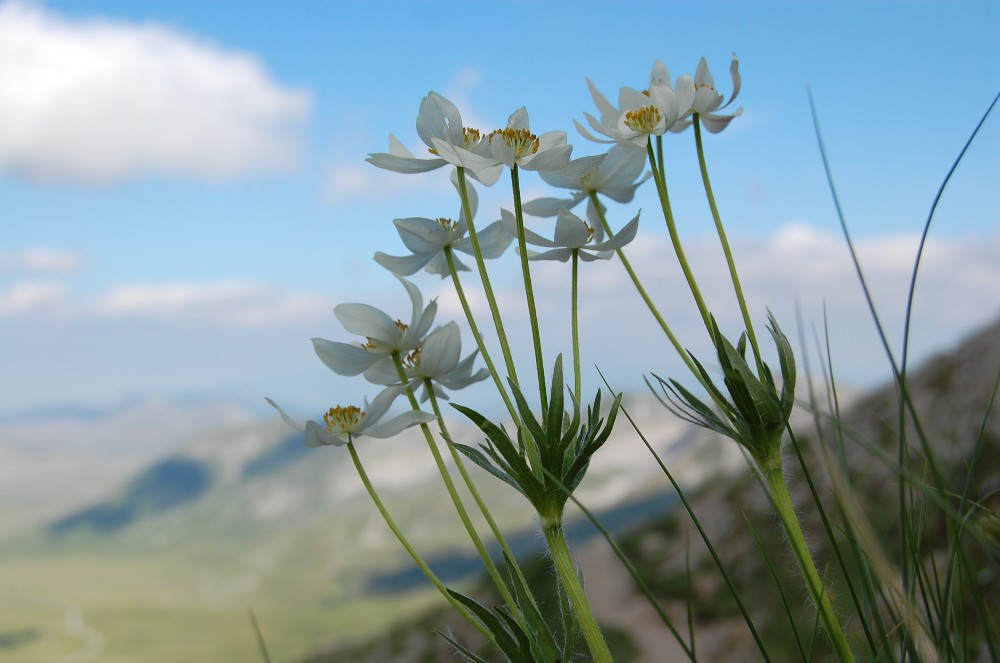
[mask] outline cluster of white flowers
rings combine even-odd
[[[734,91],[727,102],[719,92],[703,57],[693,78],[684,74],[674,84],[664,63],[655,62],[646,91],[622,86],[616,109],[588,78],[588,86],[601,118],[585,113],[590,130],[575,121],[580,134],[595,142],[615,144],[604,154],[573,159],[565,131],[533,134],[524,106],[510,115],[506,127],[489,132],[465,126],[458,107],[434,91],[421,100],[416,120],[416,132],[430,156],[419,158],[390,133],[388,152],[370,154],[366,160],[379,168],[412,175],[452,165],[451,181],[465,198],[457,219],[412,217],[394,219],[395,227],[409,255],[398,256],[376,251],[373,259],[399,278],[412,302],[412,314],[408,324],[364,303],[339,304],[333,312],[346,330],[366,339],[356,344],[313,338],[316,354],[332,371],[345,376],[362,375],[371,383],[386,387],[370,404],[332,408],[318,421],[297,425],[278,408],[285,420],[305,432],[309,445],[344,444],[359,436],[386,437],[404,428],[432,420],[431,415],[414,410],[379,425],[394,400],[409,387],[424,388],[423,400],[432,395],[447,398],[444,389],[456,390],[490,377],[486,369],[472,371],[479,349],[462,359],[460,331],[454,321],[431,330],[437,306],[434,300],[425,307],[418,287],[404,278],[423,270],[443,278],[469,269],[453,252],[475,255],[478,260],[500,258],[520,231],[524,241],[545,250],[527,253],[529,260],[607,259],[637,236],[639,214],[610,239],[606,239],[599,195],[621,203],[631,202],[638,187],[648,179],[646,146],[650,137],[683,130],[698,118],[711,133],[721,131],[743,108],[729,115],[718,113],[737,97],[741,85],[735,54],[730,69]],[[546,197],[523,203],[524,214],[556,218],[552,240],[523,227],[511,212],[501,209],[500,218],[478,230],[475,243],[469,233],[478,209],[478,194],[465,175],[488,187],[496,183],[505,169],[536,171],[547,184],[573,192],[567,197]],[[586,221],[570,210],[587,199]]]
[[[649,87],[642,91],[622,86],[619,95],[619,108],[614,107],[588,77],[588,83],[591,94],[600,114],[600,120],[585,112],[590,129],[605,138],[598,138],[578,122],[575,123],[581,134],[594,142],[616,142],[645,147],[651,135],[660,136],[669,131],[678,132],[689,126],[696,114],[709,132],[717,133],[725,129],[733,118],[742,114],[742,107],[728,116],[717,112],[731,104],[739,94],[741,83],[738,60],[734,53],[730,67],[733,89],[731,97],[723,104],[724,98],[716,89],[714,79],[703,57],[700,61],[694,77],[683,75],[672,86],[669,71],[663,62],[657,60],[650,75]]]

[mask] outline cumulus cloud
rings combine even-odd
[[[294,166],[299,148],[297,131],[310,112],[311,100],[306,91],[289,89],[272,80],[260,62],[251,55],[230,51],[162,26],[100,19],[74,20],[33,4],[10,2],[0,5],[0,118],[0,172],[34,180],[105,184],[148,173],[209,179],[230,178],[251,171],[276,171]]]
[[[0,251],[0,275],[9,274],[42,274],[61,275],[73,273],[79,269],[83,262],[82,257],[78,252],[64,250],[47,247],[32,247],[15,254],[6,254]]]
[[[0,290],[0,317],[29,314],[38,311],[51,310],[63,301],[64,289],[58,284],[50,282],[36,281],[24,281],[16,284],[8,288]]]
[[[100,317],[163,320],[240,327],[258,327],[295,323],[324,314],[331,308],[327,298],[298,292],[286,292],[259,284],[241,281],[224,281],[206,284],[188,283],[177,283],[130,285],[114,288],[99,298],[91,308],[92,313]]]
[[[229,328],[257,328],[299,324],[328,316],[332,307],[330,297],[295,291],[287,291],[255,282],[232,280],[205,283],[177,282],[119,285],[93,297],[75,295],[62,284],[49,280],[22,280],[0,290],[0,318],[33,318],[45,320],[57,320],[63,325],[98,321],[113,322],[136,322],[150,324],[175,323],[185,325],[204,325]]]

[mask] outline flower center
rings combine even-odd
[[[477,147],[483,138],[482,133],[478,129],[467,127],[463,127],[463,141],[461,147],[472,152]],[[439,151],[432,147],[428,147],[428,152],[436,156],[439,156]]]
[[[482,133],[477,129],[468,127],[464,127],[463,130],[464,147],[468,150],[472,150],[479,144],[482,139]]]
[[[646,133],[653,133],[662,119],[662,113],[655,105],[645,106],[626,112],[624,121],[625,125],[634,131],[641,134]]]
[[[421,348],[416,348],[404,357],[402,360],[403,365],[408,368],[414,369],[420,366]]]
[[[458,226],[458,222],[450,219],[441,217],[435,220],[441,225],[441,227],[450,232],[452,232],[456,230]]]
[[[346,407],[339,406],[332,407],[323,416],[327,431],[332,433],[341,432],[349,432],[357,428],[365,418],[366,413],[356,406],[348,406]]]
[[[376,339],[372,337],[366,337],[366,342],[360,346],[366,350],[377,350],[386,347],[386,343],[384,340]],[[397,319],[394,323],[395,325],[400,331],[405,333],[408,329],[408,325]]]
[[[537,153],[539,148],[539,138],[526,129],[516,129],[508,128],[501,130],[496,130],[489,135],[490,141],[495,136],[499,135],[515,154],[515,158]]]

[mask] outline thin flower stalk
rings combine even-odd
[[[773,462],[764,464],[757,461],[773,505],[785,532],[810,595],[815,603],[822,622],[839,660],[843,662],[852,662],[856,660],[835,611],[824,583],[820,576],[808,547],[786,484],[780,456],[776,456]]]
[[[658,166],[652,142],[647,143],[647,152],[658,194],[660,204],[675,253],[689,287],[709,334],[713,334],[708,309],[703,299],[681,244],[668,195],[663,168],[662,145],[662,137],[657,137],[657,146],[660,156]]]
[[[582,385],[578,315],[578,282],[579,260],[579,250],[575,249],[572,251],[571,298],[571,330],[574,366],[574,392],[578,408],[582,392]]]
[[[594,661],[598,663],[612,663],[612,658],[606,641],[594,616],[570,552],[560,518],[559,520],[543,523],[543,532],[553,563]]]
[[[508,375],[516,384],[518,381],[517,374],[499,310],[486,267],[485,262],[472,215],[464,167],[457,167],[457,177],[463,213],[468,221],[469,238],[473,249],[477,267],[482,281],[485,295],[489,306],[504,358]],[[471,321],[471,313],[467,310],[467,316]]]
[[[524,228],[524,224],[517,163],[510,169],[513,194],[514,209],[517,231],[518,250],[520,257],[523,281],[531,328],[539,390],[539,395],[543,416],[547,409],[545,372],[537,314],[530,273]]]
[[[429,391],[432,410],[437,419],[442,436],[446,441],[452,457],[466,486],[480,510],[503,553],[506,559],[513,560],[512,570],[516,575],[519,582],[528,594],[530,600],[534,602],[535,600],[530,591],[530,587],[520,567],[516,562],[516,558],[499,527],[481,496],[460,455],[451,442],[451,438],[437,398],[432,391]]]
[[[716,228],[725,256],[733,285],[743,318],[750,344],[753,350],[759,375],[763,376],[763,368],[760,350],[752,322],[748,310],[733,256],[717,206],[710,180],[704,153],[700,118],[696,113],[693,123],[696,146],[700,170],[706,195]]]
[[[458,493],[428,425],[421,422],[420,427],[447,491],[466,530],[485,566],[489,575],[496,585],[505,601],[517,615],[517,604],[514,600],[474,526]],[[391,355],[402,383],[407,385],[405,392],[413,410],[420,410],[413,388],[409,385],[407,375],[400,356],[398,352]],[[434,398],[434,389],[429,378],[425,384],[429,396]],[[443,421],[436,411],[438,421]]]
[[[449,247],[445,247],[444,252],[455,289],[474,338],[499,394],[514,422],[518,422],[518,415],[500,375],[487,348],[471,310],[464,288],[461,283],[454,255]]]
[[[346,444],[359,476],[373,502],[384,520],[397,539],[423,573],[448,602],[486,638],[492,642],[494,638],[491,632],[457,600],[452,595],[411,544],[396,524],[375,490],[363,466],[352,441]]]

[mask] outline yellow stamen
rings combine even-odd
[[[412,351],[401,360],[405,367],[413,369],[419,367],[421,355],[421,348],[417,348]]]
[[[662,114],[656,106],[650,105],[641,107],[637,109],[626,112],[624,122],[627,127],[638,133],[651,133],[655,130],[662,119]]]
[[[463,127],[463,148],[472,151],[479,143],[482,139],[482,133],[478,129],[467,127]],[[438,157],[439,153],[435,148],[428,148],[428,152]]]
[[[322,416],[328,432],[333,433],[352,431],[358,427],[365,418],[366,413],[356,406],[348,406],[346,407],[339,406],[332,407]]]
[[[537,153],[540,145],[538,137],[526,129],[516,129],[509,128],[501,130],[496,130],[489,135],[490,140],[499,135],[515,154],[515,158]]]
[[[385,343],[371,337],[366,337],[366,343],[362,344],[361,347],[367,350],[375,350],[385,346]],[[394,323],[397,328],[404,333],[408,329],[408,325],[397,319]]]

